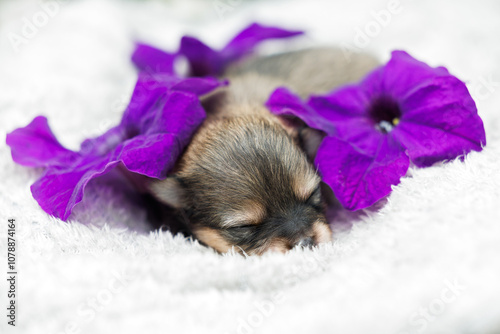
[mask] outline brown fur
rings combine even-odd
[[[271,114],[264,106],[271,92],[279,86],[287,86],[304,97],[312,93],[324,93],[342,84],[357,80],[377,64],[372,57],[357,55],[352,56],[350,63],[346,63],[340,51],[335,49],[314,49],[268,57],[252,59],[228,69],[229,86],[204,98],[203,103],[207,113],[207,119],[196,133],[175,170],[175,175],[151,185],[151,190],[156,197],[165,203],[183,210],[194,234],[199,240],[220,252],[225,252],[232,248],[250,254],[261,254],[268,250],[284,252],[298,245],[308,246],[331,240],[331,231],[324,216],[320,187],[320,178],[311,162],[322,135],[304,127],[299,121],[281,118]],[[308,158],[304,148],[311,153]]]

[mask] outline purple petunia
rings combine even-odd
[[[292,31],[253,23],[235,36],[225,47],[218,51],[211,48],[196,38],[188,36],[184,36],[181,40],[179,51],[175,53],[168,53],[145,44],[139,43],[136,48],[132,57],[133,61],[140,70],[151,72],[164,72],[173,73],[174,62],[177,56],[182,55],[186,57],[188,61],[190,69],[189,76],[214,76],[221,75],[225,68],[230,64],[252,53],[257,45],[263,41],[270,39],[276,39],[292,37],[303,34],[303,31]]]
[[[439,161],[457,158],[471,151],[481,151],[486,142],[484,127],[475,105],[464,83],[452,75],[443,67],[433,68],[413,58],[404,51],[395,51],[387,64],[376,69],[358,84],[345,86],[325,96],[312,96],[306,103],[285,88],[278,88],[270,98],[267,105],[274,114],[299,116],[310,127],[324,131],[327,135],[318,150],[315,161],[325,183],[329,185],[342,205],[349,210],[358,210],[369,206],[390,193],[392,185],[398,184],[401,177],[405,175],[411,162],[420,167],[425,167]]]
[[[189,143],[192,135],[205,118],[205,113],[197,97],[209,92],[225,83],[209,78],[193,78],[183,79],[167,74],[156,74],[152,76],[143,72],[139,77],[130,102],[119,125],[109,130],[98,138],[84,140],[78,153],[67,149],[59,143],[51,131],[46,118],[41,116],[37,117],[26,127],[18,129],[7,135],[7,144],[11,147],[13,160],[21,165],[33,167],[46,167],[45,173],[31,186],[32,194],[42,208],[48,213],[64,220],[68,218],[73,207],[82,200],[85,187],[90,180],[106,173],[119,164],[123,165],[128,171],[154,178],[163,178],[174,165],[185,146]]]

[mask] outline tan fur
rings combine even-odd
[[[163,202],[176,207],[182,206],[191,217],[192,232],[199,240],[220,252],[226,252],[234,246],[239,251],[249,254],[261,254],[269,250],[285,252],[307,239],[315,244],[332,241],[331,231],[321,210],[321,195],[316,192],[320,179],[311,161],[323,136],[319,131],[299,127],[288,119],[271,114],[264,105],[273,90],[284,85],[304,98],[312,94],[326,93],[344,84],[356,81],[378,64],[371,56],[352,53],[350,60],[345,59],[341,50],[324,48],[300,51],[268,57],[257,57],[232,66],[223,77],[230,79],[230,85],[202,98],[202,102],[208,117],[191,140],[174,171],[177,176],[155,182],[151,189],[155,196]],[[305,140],[304,147],[300,147],[299,143]]]
[[[316,243],[323,243],[332,241],[332,235],[331,230],[327,224],[322,221],[318,221],[313,224],[313,228],[314,236]]]
[[[278,129],[279,123],[277,117],[271,115],[267,109],[262,106],[247,104],[229,106],[225,105],[224,108],[217,108],[215,112],[208,114],[205,121],[196,133],[180,161],[181,170],[181,174],[187,172],[202,154],[216,148],[211,146],[212,139],[218,134],[233,132],[238,136],[238,132],[241,134],[249,123],[261,122]]]
[[[278,238],[273,240],[267,246],[267,247],[262,250],[264,252],[269,251],[269,252],[286,253],[289,249],[290,251],[290,245],[288,241],[289,240]]]
[[[216,250],[221,253],[225,253],[231,250],[232,246],[223,238],[217,230],[206,227],[202,227],[193,231],[196,235],[199,240],[207,245],[208,245]]]
[[[240,210],[234,211],[230,211],[223,214],[222,223],[224,227],[230,227],[235,226],[242,223],[247,224],[259,224],[264,217],[265,213],[265,209],[260,202],[254,201],[249,200],[241,204]]]
[[[312,172],[313,171],[309,169],[304,171],[298,171],[297,176],[293,180],[293,188],[298,198],[306,200],[311,194],[318,186],[321,180],[317,174]]]

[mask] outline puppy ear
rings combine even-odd
[[[316,155],[319,147],[322,141],[326,134],[322,131],[307,127],[302,127],[304,128],[300,129],[298,134],[301,147],[307,155],[310,160],[314,161]]]
[[[294,116],[286,115],[279,115],[278,119],[285,130],[290,135],[297,140],[298,144],[306,154],[310,161],[314,161],[317,151],[323,139],[326,135],[323,131],[314,129],[309,127],[299,118]]]
[[[156,199],[165,204],[177,209],[183,208],[186,206],[185,195],[185,190],[179,178],[175,176],[170,176],[163,180],[155,180],[149,183],[148,186],[149,191],[151,192]]]

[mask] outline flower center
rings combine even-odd
[[[371,101],[369,113],[370,116],[375,123],[378,130],[384,133],[388,133],[399,123],[401,115],[401,110],[398,104],[395,100],[390,97],[386,96],[379,96]]]

